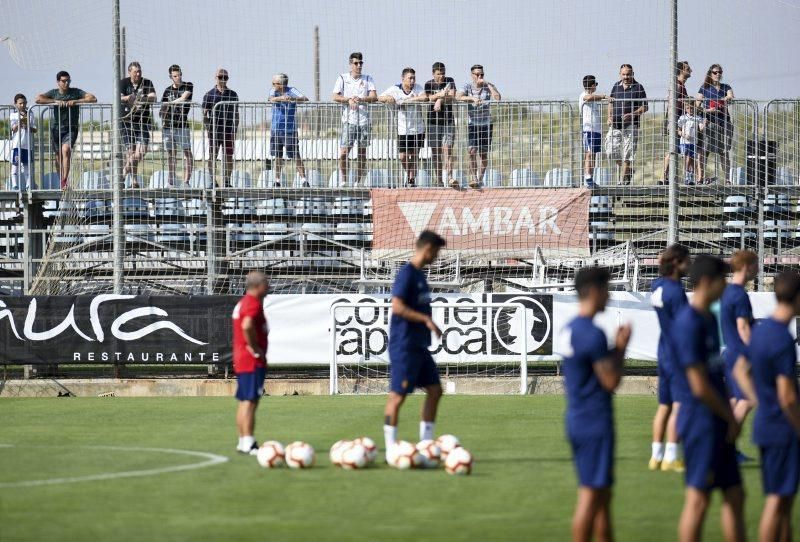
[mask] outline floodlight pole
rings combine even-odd
[[[112,214],[113,254],[113,289],[115,294],[121,294],[123,289],[124,271],[124,226],[122,222],[122,192],[124,188],[124,180],[122,174],[122,160],[120,134],[119,128],[121,103],[120,84],[121,78],[120,57],[120,0],[114,0],[113,5],[112,26],[112,35],[113,43],[112,52],[113,74],[113,89],[111,119],[111,177],[113,209]]]
[[[668,129],[669,166],[668,185],[668,222],[667,243],[670,245],[678,242],[679,203],[677,189],[677,150],[674,145],[677,135],[677,76],[676,72],[678,43],[678,0],[671,0],[671,33],[669,74]]]

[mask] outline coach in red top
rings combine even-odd
[[[238,452],[255,456],[258,446],[254,438],[255,412],[262,393],[266,372],[266,355],[268,340],[268,326],[262,303],[268,291],[268,279],[263,272],[253,271],[247,275],[245,284],[246,292],[242,299],[236,305],[233,312],[233,366],[237,379],[237,388],[236,397],[239,402],[236,421],[239,434]]]

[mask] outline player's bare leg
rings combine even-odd
[[[792,497],[783,497],[773,494],[771,494],[766,497],[759,525],[759,542],[770,542],[791,540],[791,531],[789,522],[792,502]]]
[[[184,171],[184,182],[188,185],[190,181],[193,170],[193,160],[194,160],[192,152],[190,149],[184,149],[183,153],[184,153],[185,168]]]
[[[439,402],[443,394],[442,388],[440,384],[436,384],[425,387],[426,396],[422,406],[419,436],[419,440],[434,440],[434,433],[435,421]]]
[[[60,152],[59,168],[61,175],[61,181],[62,187],[66,187],[69,178],[71,163],[72,148],[70,144],[62,144]]]
[[[748,413],[753,409],[753,405],[747,399],[737,400],[733,408],[735,418],[740,424],[743,423]]]
[[[724,537],[727,542],[744,542],[745,538],[745,529],[743,513],[745,497],[743,487],[740,485],[725,490],[723,496],[723,502],[721,508],[721,524]]]
[[[599,506],[600,499],[599,490],[587,487],[581,486],[578,490],[577,500],[572,522],[572,537],[574,542],[590,542],[594,527],[594,519]]]
[[[599,542],[611,542],[613,539],[613,532],[611,524],[611,516],[610,512],[611,498],[611,488],[604,488],[597,491],[599,496],[599,501],[594,516],[593,527],[595,540]]]
[[[405,400],[405,395],[390,391],[388,395],[387,401],[384,412],[384,430],[385,446],[387,450],[396,442],[397,434],[397,426],[399,418],[399,410]]]
[[[649,466],[650,470],[655,470],[659,468],[664,455],[664,446],[663,442],[667,429],[668,421],[671,411],[671,405],[663,404],[659,404],[655,415],[653,419],[652,428],[652,448],[650,462]]]
[[[695,488],[687,487],[686,489],[684,506],[680,518],[678,531],[680,542],[700,542],[702,533],[702,527],[708,507],[710,498],[709,493],[701,491]]]

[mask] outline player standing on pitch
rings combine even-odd
[[[609,349],[606,334],[592,322],[595,315],[604,311],[609,297],[608,285],[609,273],[606,268],[588,267],[577,272],[575,284],[579,302],[578,315],[559,333],[558,350],[564,359],[563,368],[567,396],[566,425],[567,436],[571,446],[579,484],[578,495],[572,523],[573,541],[590,541],[594,530],[596,540],[613,540],[610,507],[613,473],[615,438],[612,397],[622,378],[625,352],[631,335],[630,324],[620,326],[615,337],[615,348]]]
[[[659,269],[661,276],[652,283],[651,303],[656,311],[660,328],[660,333],[657,350],[658,394],[658,408],[653,420],[653,439],[649,470],[656,470],[683,472],[684,468],[683,462],[678,456],[677,417],[681,401],[674,383],[674,375],[676,364],[676,348],[672,333],[675,318],[679,310],[689,302],[680,279],[685,276],[691,260],[688,248],[679,244],[672,244],[662,253],[659,260]],[[666,447],[663,442],[665,434],[666,434]]]
[[[236,419],[239,436],[239,440],[236,450],[241,453],[255,455],[258,449],[254,436],[255,412],[262,394],[266,372],[266,356],[269,330],[263,306],[263,301],[268,291],[268,279],[263,272],[253,271],[248,274],[245,281],[246,293],[233,309],[233,366],[237,379],[236,397],[239,402]]]
[[[759,529],[759,541],[791,540],[791,511],[800,481],[800,396],[797,385],[795,342],[788,328],[800,311],[800,275],[794,272],[784,272],[776,277],[774,287],[777,305],[771,317],[762,321],[754,327],[747,350],[752,379],[746,369],[734,372],[742,390],[758,403],[753,425],[753,441],[760,447],[762,480],[765,499]],[[755,398],[751,388],[754,384]]]
[[[683,542],[699,541],[712,490],[717,487],[724,493],[721,514],[722,530],[727,541],[740,541],[745,539],[743,508],[744,494],[739,467],[736,459],[735,442],[742,429],[731,408],[724,379],[724,363],[720,354],[720,344],[717,320],[709,308],[721,296],[726,284],[727,264],[718,258],[706,254],[695,257],[688,273],[695,292],[689,303],[679,311],[674,321],[673,334],[677,347],[677,369],[673,376],[676,387],[680,389],[681,405],[678,415],[678,435],[684,444],[685,466],[685,501],[679,524],[679,539]]]
[[[431,295],[423,269],[436,259],[441,248],[445,246],[445,240],[433,231],[425,230],[418,236],[414,256],[401,268],[395,280],[392,290],[392,312],[389,337],[390,375],[390,390],[385,409],[384,433],[386,450],[395,444],[397,437],[397,427],[399,410],[407,395],[417,387],[424,388],[427,395],[422,407],[419,440],[432,440],[434,436],[434,423],[438,405],[442,392],[438,370],[428,348],[431,344],[431,331],[441,338],[441,331],[431,318]]]

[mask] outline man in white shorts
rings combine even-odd
[[[630,185],[634,172],[633,167],[638,141],[638,132],[641,116],[648,110],[647,97],[644,87],[634,79],[633,67],[629,64],[623,64],[620,68],[620,80],[614,85],[610,94],[612,106],[608,108],[608,124],[610,128],[608,137],[606,152],[614,160],[621,171],[620,185]]]

